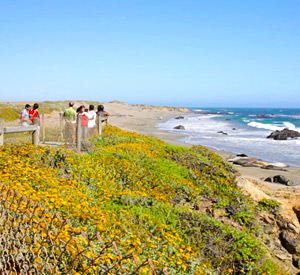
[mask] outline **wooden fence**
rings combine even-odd
[[[32,142],[34,145],[38,145],[39,144],[39,140],[40,132],[39,122],[38,118],[34,118],[33,123],[33,125],[25,126],[17,126],[5,127],[4,124],[4,120],[2,119],[0,119],[0,146],[4,144],[4,136],[5,134],[16,133],[21,133],[32,132]]]
[[[83,132],[88,129],[87,126],[83,126],[83,122],[82,124],[84,118],[83,117],[78,115],[76,121],[76,145],[77,151],[81,151],[81,147],[82,143],[86,138],[86,134]],[[105,117],[101,116],[98,115],[97,120],[97,134],[100,135],[102,134],[103,123],[104,121],[106,126],[108,123],[108,118],[106,115]]]
[[[127,274],[144,274],[143,268],[148,267],[150,274],[156,275],[163,274],[168,275],[167,268],[156,270],[151,259],[146,257],[139,261],[135,253],[122,255],[119,249],[114,241],[104,241],[98,233],[94,238],[87,237],[86,233],[75,229],[67,219],[63,219],[57,214],[51,213],[40,205],[33,203],[24,196],[20,196],[16,191],[4,185],[0,185],[0,274],[24,274],[28,275],[41,274]]]
[[[88,129],[87,125],[83,125],[81,116],[77,116],[76,123],[66,122],[63,116],[63,113],[59,113],[59,125],[57,129],[61,145],[66,144],[74,144],[77,151],[81,151],[82,147],[82,142],[86,139],[88,135],[86,134],[89,129]],[[40,118],[34,118],[34,122],[33,125],[25,126],[8,126],[10,127],[4,125],[4,120],[0,118],[0,146],[4,144],[4,138],[5,134],[20,133],[32,133],[32,143],[37,146],[40,142],[45,143],[46,129],[45,115],[42,113]],[[104,116],[97,116],[96,123],[97,121],[97,127],[92,130],[95,130],[93,134],[101,135],[103,130],[103,125],[108,125],[108,117]],[[70,137],[66,137],[66,132],[68,127],[72,129],[69,132]]]

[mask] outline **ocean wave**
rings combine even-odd
[[[263,129],[265,129],[274,131],[276,130],[280,130],[284,129],[284,127],[280,127],[276,125],[270,124],[266,124],[258,122],[251,122],[246,125],[256,128]]]
[[[203,115],[196,118],[203,119],[208,119],[216,117],[223,117],[223,115],[215,114],[206,114],[208,115]]]
[[[290,130],[296,130],[296,126],[293,124],[289,122],[285,122],[283,123],[285,127],[283,128],[288,128]]]
[[[201,133],[209,132],[210,134],[215,133],[216,133],[221,130],[225,131],[229,131],[233,126],[230,126],[227,121],[220,121],[212,120],[216,117],[221,117],[218,115],[214,114],[211,114],[207,115],[189,115],[185,116],[185,119],[180,120],[173,118],[165,122],[157,124],[157,126],[161,129],[174,131],[174,127],[178,126],[179,124],[184,126],[185,128],[184,134],[185,133],[190,133],[188,134],[200,132]],[[182,130],[177,130],[178,132],[182,132]]]
[[[196,121],[205,119],[209,119],[217,117],[222,117],[222,115],[214,114],[197,114],[195,115],[188,115],[184,116],[184,119],[187,120],[192,121]],[[178,121],[177,119],[173,118],[168,121]]]
[[[247,125],[255,128],[264,129],[274,131],[279,130],[283,130],[284,128],[288,128],[290,130],[296,130],[296,126],[293,124],[289,122],[284,122],[282,126],[281,125],[271,124],[267,124],[253,121],[253,122],[248,123]]]
[[[287,115],[279,114],[281,115],[276,115],[276,117],[283,118],[289,118],[296,119],[300,119],[300,115],[299,114],[291,115]]]

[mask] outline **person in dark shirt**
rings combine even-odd
[[[104,112],[104,106],[102,105],[98,105],[97,110],[97,115],[105,116],[109,116],[109,112],[108,114],[105,110]]]

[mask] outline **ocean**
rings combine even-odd
[[[197,145],[202,145],[221,150],[225,150],[237,154],[243,153],[253,157],[256,157],[271,162],[283,162],[293,166],[300,166],[300,139],[276,140],[265,138],[272,132],[286,128],[300,132],[300,109],[268,108],[270,109],[254,108],[187,108],[194,112],[194,114],[184,115],[184,119],[177,119],[173,118],[163,123],[158,124],[158,128],[175,133],[185,134],[184,138],[179,141]],[[174,126],[183,125],[186,130],[175,130]],[[223,131],[225,134],[217,132]]]

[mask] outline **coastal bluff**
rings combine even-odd
[[[192,244],[196,246],[201,244],[201,256],[210,267],[216,274],[232,271],[238,275],[241,269],[247,272],[247,262],[251,261],[251,268],[260,268],[259,264],[260,260],[271,259],[273,267],[278,267],[277,274],[297,274],[299,270],[299,249],[296,244],[299,237],[299,195],[297,187],[282,187],[273,188],[242,173],[242,177],[237,173],[244,168],[254,169],[257,178],[261,173],[276,174],[279,170],[268,170],[257,167],[243,167],[233,166],[211,151],[199,145],[190,150],[191,145],[177,142],[179,135],[172,135],[156,128],[156,124],[168,118],[190,113],[187,109],[167,107],[158,107],[146,105],[132,105],[120,102],[104,103],[106,109],[110,114],[109,122],[127,131],[125,132],[114,127],[109,127],[103,137],[95,140],[90,152],[80,155],[80,162],[66,153],[54,153],[49,155],[48,151],[41,151],[34,159],[34,167],[38,168],[40,156],[49,161],[49,165],[56,163],[57,176],[64,179],[56,183],[65,181],[80,171],[80,180],[84,188],[95,188],[101,172],[101,182],[105,187],[101,192],[114,200],[98,205],[91,212],[87,203],[79,204],[81,214],[74,207],[74,213],[84,220],[95,211],[102,211],[96,213],[105,217],[104,221],[108,222],[110,218],[120,214],[121,221],[128,228],[120,236],[127,230],[134,230],[125,222],[129,216],[132,222],[149,226],[154,234],[152,223],[158,224],[163,233],[165,226],[179,227],[183,230],[169,240],[178,241],[181,233],[189,237]],[[234,250],[231,245],[240,239],[245,240],[245,250],[250,252],[245,254],[243,260],[233,263],[229,258],[238,257],[239,250]],[[181,270],[179,274],[188,274],[184,268],[189,268],[184,262],[175,268],[166,260],[166,266],[175,273]],[[99,198],[99,194],[86,192],[75,196],[72,203],[76,205],[76,197],[84,198],[85,194]],[[47,119],[55,123],[58,110],[54,110],[47,114]],[[136,245],[147,237],[134,239]],[[23,147],[16,148],[16,154],[21,154]],[[216,232],[222,243],[212,237]],[[145,189],[140,189],[139,182],[144,182]],[[62,162],[67,169],[63,169],[57,164]],[[11,175],[5,170],[8,183]],[[111,217],[105,216],[105,212],[114,213]],[[105,177],[119,175],[113,180]],[[109,190],[114,186],[116,190],[112,194]],[[161,243],[156,243],[155,252]],[[30,152],[34,152],[33,148],[27,147]],[[222,266],[222,271],[218,270],[217,266]],[[290,171],[290,166],[283,168]],[[151,239],[162,238],[151,236]],[[179,147],[175,145],[183,145],[186,147]],[[74,218],[74,223],[80,222]],[[169,141],[164,144],[162,140]],[[166,218],[164,212],[169,214]],[[158,136],[158,140],[152,136]],[[162,188],[168,188],[162,192]],[[119,220],[113,220],[118,224]],[[248,244],[254,245],[248,248]],[[261,259],[259,255],[265,255]]]

